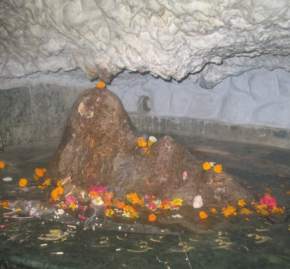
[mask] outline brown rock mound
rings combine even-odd
[[[217,174],[213,172],[206,172],[201,169],[201,164],[187,149],[176,143],[170,136],[165,136],[152,146],[149,154],[142,154],[136,146],[136,137],[133,132],[127,115],[119,99],[109,90],[102,91],[94,89],[89,89],[79,97],[74,106],[65,131],[64,136],[53,161],[52,169],[57,177],[64,178],[70,176],[74,185],[84,188],[94,185],[105,185],[119,196],[132,191],[141,194],[153,194],[161,198],[169,198],[178,197],[183,199],[188,205],[192,205],[193,197],[198,194],[202,195],[205,206],[221,206],[228,202],[235,201],[240,198],[248,198],[248,192],[242,187],[229,175],[225,173]],[[188,171],[188,176],[185,180],[182,175],[183,171]]]

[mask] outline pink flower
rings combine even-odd
[[[148,209],[153,210],[151,211],[155,211],[157,209],[157,205],[153,202],[149,202],[147,205]]]
[[[90,194],[94,193],[95,194],[99,194],[103,193],[107,191],[107,188],[103,186],[99,186],[101,185],[97,186],[92,186],[89,188],[89,192]]]
[[[266,192],[262,198],[261,198],[259,202],[261,205],[265,205],[270,209],[276,208],[277,206],[277,202],[276,198],[267,193]]]
[[[73,204],[75,204],[79,203],[78,202],[75,196],[71,195],[69,195],[65,197],[65,204],[68,205],[75,203]]]
[[[84,221],[88,218],[84,216],[79,214],[78,217],[80,221]]]

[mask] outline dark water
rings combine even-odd
[[[100,227],[85,230],[83,225],[71,220],[61,222],[53,219],[4,219],[1,212],[0,219],[0,268],[133,268],[202,268],[242,268],[255,268],[260,269],[275,268],[279,269],[290,268],[290,219],[286,217],[289,211],[281,217],[273,219],[253,218],[248,221],[237,218],[230,219],[203,232],[193,233],[178,231],[172,234],[168,234],[149,228],[139,232],[128,230],[124,233],[124,228],[117,224],[111,229],[104,229]],[[289,208],[290,196],[285,193],[290,190],[290,152],[271,148],[203,140],[178,138],[180,142],[184,143],[201,159],[222,162],[226,171],[234,175],[258,197],[269,187],[280,203]],[[8,162],[10,168],[0,176],[10,175],[16,179],[19,175],[30,177],[34,166],[45,166],[55,147],[40,146],[27,148],[12,148],[0,154],[0,158]],[[25,197],[29,194],[18,191],[15,180],[10,183],[0,182],[0,199]],[[52,228],[60,235],[60,240],[50,241],[44,240]],[[35,199],[40,198],[36,195]]]

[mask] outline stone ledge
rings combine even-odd
[[[189,137],[202,137],[207,139],[211,139],[223,141],[227,141],[270,146],[290,149],[290,130],[286,129],[248,125],[236,125],[213,121],[187,118],[165,117],[157,117],[135,113],[129,113],[132,123],[139,132],[149,132],[157,134],[166,134]]]

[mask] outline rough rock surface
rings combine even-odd
[[[250,197],[246,190],[241,186],[227,173],[216,174],[212,171],[208,172],[203,171],[200,162],[185,148],[174,141],[171,137],[165,136],[151,147],[149,154],[145,154],[136,147],[136,137],[132,130],[126,113],[119,99],[109,90],[100,91],[95,89],[90,89],[80,96],[74,106],[60,146],[55,156],[50,170],[55,172],[56,176],[63,178],[71,177],[72,183],[81,188],[86,188],[92,185],[106,185],[120,197],[131,191],[143,194],[150,194],[162,198],[173,198],[178,197],[184,199],[186,204],[192,205],[194,196],[199,194],[203,197],[205,205],[221,206],[228,202],[243,198]],[[189,174],[186,179],[182,176],[184,170]]]
[[[60,70],[69,71],[80,67],[91,78],[99,77],[107,79],[125,69],[132,71],[148,72],[166,79],[172,78],[181,80],[189,74],[201,72],[196,78],[206,87],[211,87],[229,75],[235,75],[254,68],[265,67],[270,69],[283,68],[289,70],[290,39],[289,30],[290,23],[289,0],[276,1],[264,0],[247,1],[233,0],[187,0],[179,1],[157,0],[143,1],[109,0],[98,1],[88,0],[40,1],[28,0],[1,0],[0,5],[0,34],[1,44],[0,49],[1,77],[23,77],[38,72],[56,72]]]

